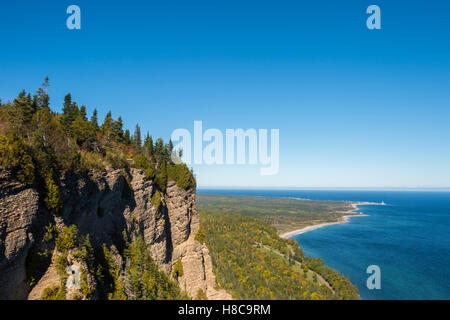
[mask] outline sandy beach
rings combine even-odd
[[[280,235],[280,237],[286,239],[292,237],[292,236],[302,234],[314,230],[327,226],[332,225],[347,223],[351,217],[358,217],[369,216],[363,213],[356,212],[354,211],[359,210],[358,206],[365,205],[385,205],[384,201],[383,203],[366,202],[351,202],[352,209],[348,210],[349,211],[345,212],[349,214],[342,216],[340,220],[338,221],[318,224],[305,227],[304,228],[288,232]]]

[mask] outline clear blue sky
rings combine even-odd
[[[130,130],[138,121],[144,131],[167,140],[175,128],[193,129],[193,120],[202,120],[204,128],[280,128],[280,172],[274,176],[259,176],[259,166],[194,166],[200,186],[345,187],[450,187],[450,1],[444,1],[274,1],[212,0],[202,1],[21,1],[0,2],[0,97],[4,100],[13,99],[22,88],[34,92],[48,74],[51,83],[50,92],[52,109],[59,111],[65,94],[70,92],[79,105],[85,104],[89,112],[97,107],[101,120],[110,108],[116,118],[121,115]],[[71,31],[66,28],[66,8],[73,3],[79,5],[82,13],[82,31]],[[369,31],[366,27],[366,7],[372,4],[381,6],[382,30]]]

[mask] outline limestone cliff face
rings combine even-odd
[[[151,179],[146,179],[144,173],[139,169],[117,170],[110,169],[98,176],[66,176],[61,179],[61,195],[64,205],[63,215],[58,216],[48,212],[40,202],[38,193],[34,188],[21,185],[5,171],[0,171],[0,299],[26,299],[29,295],[34,298],[39,297],[40,280],[50,282],[51,260],[39,263],[45,267],[37,276],[34,292],[30,295],[31,287],[26,282],[33,264],[29,257],[34,247],[40,244],[47,224],[52,223],[60,227],[75,224],[81,234],[89,234],[93,246],[98,248],[104,243],[115,253],[123,244],[123,232],[132,240],[141,235],[151,248],[152,256],[165,271],[170,274],[173,266],[180,258],[183,264],[184,276],[178,279],[181,289],[186,290],[194,299],[199,289],[203,290],[210,299],[227,299],[231,296],[222,290],[215,290],[215,279],[212,269],[211,259],[207,247],[194,239],[195,235],[199,228],[199,216],[196,209],[195,198],[195,190],[178,188],[174,182],[169,182],[165,193],[161,195],[163,205],[157,208],[150,202],[156,187]]]
[[[195,193],[190,192],[180,189],[173,183],[169,183],[167,191],[167,207],[170,213],[171,219],[171,233],[173,236],[174,249],[172,255],[172,264],[181,259],[183,267],[183,276],[178,279],[181,288],[186,290],[191,297],[196,297],[199,289],[206,293],[208,299],[217,300],[231,299],[231,295],[223,290],[216,289],[216,280],[212,270],[212,262],[206,245],[201,243],[194,239],[200,227],[200,219],[195,206]]]
[[[39,197],[36,191],[14,180],[8,172],[4,171],[0,173],[0,299],[22,299],[26,297],[28,289],[25,283],[26,279],[25,262],[29,251],[34,242],[33,229],[37,222],[38,202]]]

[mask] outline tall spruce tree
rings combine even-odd
[[[71,135],[72,131],[71,125],[79,115],[79,109],[76,103],[72,102],[72,98],[70,93],[65,96],[64,100],[63,109],[63,114],[61,119],[61,123],[65,132]]]
[[[119,142],[123,142],[123,122],[121,117],[119,116],[118,120],[113,122],[113,127],[112,127],[114,139]]]
[[[112,130],[114,120],[113,120],[112,116],[111,111],[109,111],[106,116],[103,123],[102,128],[103,136],[105,137],[106,141],[106,143],[110,143],[111,142]]]
[[[94,109],[91,119],[91,122],[95,129],[98,130],[99,126],[98,128],[98,122],[97,109]]]
[[[130,145],[132,143],[131,138],[130,132],[129,129],[126,129],[124,135],[124,142],[128,145]]]
[[[137,123],[133,137],[133,142],[135,147],[139,149],[142,147],[141,131],[139,126]]]
[[[152,156],[154,152],[154,148],[153,141],[152,137],[150,136],[148,132],[147,133],[144,143],[144,151],[148,156]]]
[[[86,108],[83,104],[80,108],[80,115],[82,119],[82,120],[87,121],[87,117]]]
[[[163,138],[158,138],[155,144],[154,153],[158,156],[162,156],[164,153],[164,143],[162,139]]]
[[[171,158],[174,148],[174,146],[172,140],[170,139],[168,144],[167,147],[167,158],[168,156],[167,161],[173,162],[171,160]]]

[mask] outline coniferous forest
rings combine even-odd
[[[108,167],[118,169],[130,166],[143,169],[147,178],[153,178],[161,191],[165,191],[168,179],[176,181],[181,188],[195,187],[196,183],[193,174],[185,164],[175,164],[172,160],[173,147],[172,140],[166,144],[160,137],[155,142],[150,134],[142,135],[139,125],[136,125],[133,135],[128,129],[124,129],[121,117],[114,119],[110,110],[103,121],[99,123],[97,110],[94,109],[91,116],[87,116],[86,105],[79,106],[73,99],[70,93],[65,96],[62,107],[62,113],[56,113],[50,109],[50,98],[48,94],[49,79],[46,80],[33,96],[23,90],[12,102],[0,103],[0,166],[13,171],[17,179],[27,184],[39,184],[47,209],[57,212],[61,209],[62,204],[58,196],[58,178],[62,173],[71,172],[101,171]]]

